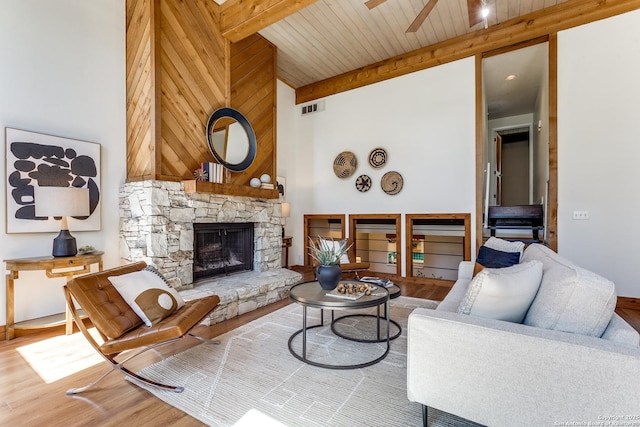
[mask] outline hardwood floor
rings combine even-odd
[[[90,347],[79,332],[67,337],[62,328],[50,329],[18,337],[10,341],[0,341],[0,425],[57,426],[85,426],[89,424],[104,426],[202,426],[200,422],[161,401],[142,389],[123,379],[123,374],[113,372],[93,390],[74,396],[66,396],[65,391],[70,388],[83,386],[93,381],[109,369],[109,365],[98,356]],[[197,327],[195,331],[198,335],[210,338],[220,335],[290,303],[287,299],[210,327]],[[187,338],[182,341],[161,347],[144,355],[128,364],[129,369],[135,370],[201,343],[196,340]],[[442,300],[449,290],[449,286],[442,284],[427,285],[396,279],[403,295],[438,300]],[[617,312],[640,331],[640,310],[636,310],[632,300],[618,305]],[[313,278],[313,272],[299,268],[307,281]]]

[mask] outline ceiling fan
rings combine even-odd
[[[486,17],[483,13],[483,9],[486,4],[486,0],[467,0],[468,7],[469,25],[471,27],[483,21]],[[406,31],[407,33],[412,32],[416,32],[424,22],[429,14],[436,5],[439,0],[428,0],[426,4],[413,21]],[[364,4],[370,9],[372,9],[387,1],[385,0],[368,0]]]

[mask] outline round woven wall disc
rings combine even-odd
[[[355,185],[357,190],[361,192],[365,192],[369,190],[371,188],[372,182],[371,178],[367,175],[360,175],[356,180]]]
[[[339,154],[335,159],[333,165],[334,172],[337,177],[342,178],[347,178],[351,176],[355,171],[357,166],[357,160],[355,156],[352,152],[346,151]]]
[[[377,168],[381,168],[386,163],[387,155],[386,151],[381,148],[373,149],[369,155],[369,162],[372,167]]]
[[[384,192],[390,195],[394,195],[399,193],[403,186],[403,178],[399,173],[395,171],[391,171],[384,174],[381,180],[381,186]]]

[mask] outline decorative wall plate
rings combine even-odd
[[[367,175],[360,175],[356,180],[356,181],[355,185],[357,190],[361,192],[365,192],[369,190],[371,187],[372,182],[371,178]]]
[[[381,168],[386,163],[387,155],[386,151],[381,148],[373,149],[369,155],[369,162],[372,167],[377,168]]]
[[[357,166],[357,160],[355,156],[352,152],[346,151],[339,154],[335,159],[333,165],[334,172],[337,177],[342,178],[347,178],[351,176],[355,171]]]
[[[394,195],[399,193],[403,186],[403,178],[399,173],[395,171],[391,171],[383,175],[381,182],[381,186],[384,192],[390,195]]]

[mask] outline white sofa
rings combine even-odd
[[[522,324],[484,318],[456,312],[472,280],[474,264],[466,261],[460,264],[458,278],[449,294],[436,309],[415,309],[408,319],[407,386],[408,400],[423,404],[425,420],[429,406],[487,426],[534,426],[589,425],[640,425],[640,335],[613,311],[616,297],[611,291],[612,283],[575,265],[543,246],[533,244],[525,250],[521,262],[537,259],[543,263],[542,282]],[[601,324],[605,317],[605,332],[600,336],[590,336],[583,333],[598,334],[592,325]]]

